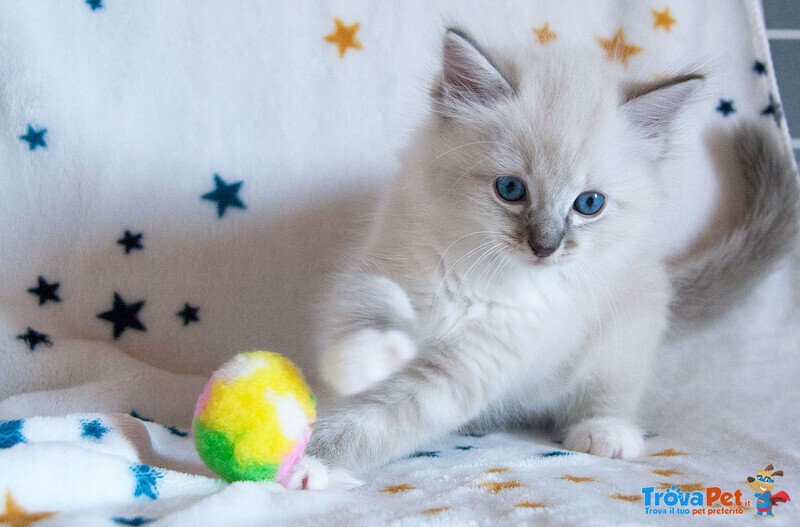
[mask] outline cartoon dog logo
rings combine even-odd
[[[748,486],[755,492],[756,501],[757,516],[773,516],[772,509],[774,505],[790,501],[790,497],[784,490],[775,494],[771,493],[775,485],[774,480],[774,476],[783,476],[783,470],[777,470],[776,472],[771,464],[763,469],[756,472],[756,477],[747,477]]]

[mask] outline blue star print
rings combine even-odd
[[[32,151],[39,147],[46,148],[47,145],[44,139],[44,136],[47,131],[46,127],[40,130],[36,130],[29,124],[27,127],[27,133],[18,137],[22,140],[28,142],[29,150]]]
[[[44,345],[49,347],[53,345],[52,341],[50,339],[49,335],[39,332],[28,326],[27,332],[16,336],[17,339],[26,343],[31,351],[35,351],[37,346]]]
[[[27,291],[32,294],[38,296],[39,306],[43,305],[48,301],[61,302],[61,299],[56,292],[61,284],[57,282],[49,284],[43,276],[38,276],[37,280],[38,284],[36,287],[29,288]]]
[[[540,458],[544,458],[557,457],[571,455],[571,453],[570,452],[560,451],[551,451],[553,452],[548,452],[540,454],[539,455]]]
[[[141,415],[134,409],[128,414],[131,416],[142,421],[147,422],[153,422],[153,420],[145,417]]]
[[[214,174],[215,189],[212,191],[201,196],[201,199],[217,202],[217,210],[219,219],[223,217],[228,207],[233,207],[243,209],[247,208],[239,198],[238,193],[244,181],[227,184],[218,174]]]
[[[179,312],[175,314],[183,320],[183,325],[186,326],[193,322],[199,322],[198,312],[200,307],[191,306],[187,303],[185,303],[184,308]]]
[[[188,432],[183,431],[173,425],[169,425],[171,426],[166,426],[167,430],[172,434],[179,437],[186,437],[188,436]]]
[[[99,418],[94,420],[81,420],[82,430],[81,437],[86,439],[95,440],[101,439],[104,435],[110,431],[110,429],[104,426]]]
[[[780,104],[776,101],[772,94],[769,94],[769,104],[761,111],[761,115],[766,116],[772,116],[773,119],[777,126],[780,126],[782,115]]]
[[[111,310],[98,314],[97,317],[113,324],[113,339],[118,339],[122,334],[128,328],[140,331],[148,331],[145,325],[138,319],[138,313],[144,305],[146,301],[140,301],[128,304],[118,293],[114,292],[113,306]]]
[[[134,491],[134,497],[145,496],[153,500],[158,499],[159,492],[157,486],[157,480],[163,478],[164,474],[160,470],[148,465],[139,464],[129,467],[136,480],[136,487]]]
[[[115,523],[119,525],[123,525],[137,527],[155,521],[155,518],[148,518],[141,516],[137,516],[132,518],[112,517],[111,520]]]
[[[440,457],[441,452],[437,451],[419,451],[410,456],[410,458],[422,458],[420,457],[436,458]]]
[[[137,527],[144,524],[156,521],[156,518],[146,518],[143,516],[137,516],[133,518],[124,518],[120,516],[114,516],[110,520],[118,525],[132,525],[133,527]]]
[[[766,75],[766,65],[762,62],[758,60],[755,60],[753,64],[752,70],[758,75]]]
[[[101,9],[105,6],[102,4],[102,0],[86,0],[86,4],[90,6],[91,10],[94,11],[98,9]]]
[[[132,234],[130,230],[125,230],[123,238],[117,240],[117,244],[122,245],[125,249],[125,254],[129,254],[133,249],[143,250],[142,241],[143,233]]]
[[[0,449],[5,449],[10,448],[20,443],[25,443],[26,440],[22,433],[22,428],[24,424],[24,420],[12,420],[8,421],[0,421]]]
[[[720,99],[719,104],[715,110],[719,112],[725,117],[732,113],[735,113],[736,110],[733,106],[733,100]]]

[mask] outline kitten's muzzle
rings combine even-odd
[[[558,248],[558,246],[553,247],[540,245],[533,241],[529,239],[528,243],[532,250],[534,255],[540,258],[545,258],[549,256],[555,252]]]

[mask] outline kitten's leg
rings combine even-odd
[[[411,453],[423,443],[441,437],[478,415],[492,400],[501,395],[505,388],[523,369],[521,364],[517,364],[512,354],[488,345],[477,334],[471,342],[469,336],[462,335],[457,344],[440,345],[429,350],[399,373],[385,380],[369,391],[356,397],[351,403],[317,422],[307,452],[331,465],[339,465],[361,472]]]
[[[571,400],[565,415],[560,420],[565,433],[564,448],[606,457],[631,459],[640,456],[644,450],[644,442],[641,430],[634,423],[635,413],[649,374],[651,358],[667,326],[666,303],[657,295],[649,298],[645,295],[639,295],[638,302],[627,300],[628,306],[617,306],[614,319],[592,334],[587,345],[596,345],[591,354],[593,365]]]
[[[414,337],[416,320],[415,313],[407,294],[395,282],[383,276],[354,274],[341,277],[329,303],[327,311],[323,313],[322,328],[320,339],[321,351],[321,376],[342,394],[350,395],[362,392],[398,371],[418,353]]]

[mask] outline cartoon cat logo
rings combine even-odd
[[[783,470],[773,471],[774,467],[771,464],[763,469],[756,472],[756,477],[747,477],[748,486],[755,492],[756,501],[757,516],[773,516],[772,509],[774,505],[790,501],[790,496],[784,490],[775,494],[771,493],[775,485],[774,480],[774,476],[783,476]]]

